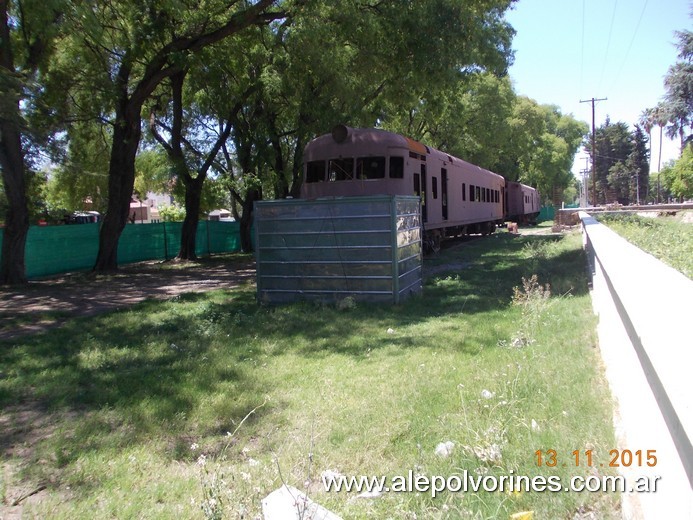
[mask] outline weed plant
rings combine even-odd
[[[598,220],[638,247],[651,254],[668,265],[678,270],[689,278],[693,279],[693,222],[685,222],[682,216],[649,218],[630,214],[609,214],[598,216]]]
[[[442,269],[426,281],[423,293],[398,306],[345,302],[340,305],[307,302],[273,307],[256,304],[254,287],[181,296],[166,302],[145,302],[128,310],[68,322],[57,331],[0,344],[3,479],[0,487],[6,503],[22,490],[42,484],[49,486],[39,499],[25,502],[24,515],[45,518],[257,518],[262,498],[285,481],[345,518],[504,518],[521,511],[535,511],[535,518],[572,518],[580,510],[601,518],[619,517],[617,494],[471,492],[467,493],[385,493],[378,498],[356,499],[356,493],[325,493],[320,476],[329,471],[345,475],[461,475],[558,475],[564,479],[603,470],[571,463],[573,450],[593,449],[595,463],[607,461],[608,450],[614,448],[609,394],[601,373],[579,234],[561,238],[536,236],[520,237],[502,233],[442,252],[435,260]],[[557,450],[560,464],[555,469],[537,465],[536,450]],[[507,348],[527,320],[532,321],[522,348]],[[449,441],[449,456],[436,455],[436,446]],[[536,297],[543,301],[539,312],[535,312]]]

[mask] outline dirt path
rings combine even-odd
[[[76,273],[39,281],[32,281],[27,285],[20,288],[0,287],[0,339],[9,339],[58,326],[66,319],[77,316],[91,315],[129,306],[147,299],[167,299],[186,292],[200,292],[224,288],[232,288],[255,280],[255,264],[251,257],[237,255],[229,256],[225,255],[202,260],[198,263],[175,264],[152,261],[125,266],[114,274],[98,275],[91,273]]]
[[[223,288],[232,288],[255,280],[255,263],[251,256],[232,254],[212,257],[193,263],[177,264],[169,262],[153,261],[143,262],[122,267],[115,274],[97,275],[90,273],[75,273],[33,282],[19,288],[0,287],[0,340],[9,339],[59,326],[62,322],[71,317],[91,315],[129,306],[147,299],[167,299],[186,292],[200,292]],[[468,264],[449,266],[427,266],[424,261],[424,278],[444,270],[469,268]],[[520,234],[551,234],[551,228],[521,228]],[[445,248],[462,247],[467,238],[459,243],[453,240]]]

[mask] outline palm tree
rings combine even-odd
[[[664,103],[660,102],[653,110],[653,121],[655,125],[659,126],[660,130],[659,141],[659,146],[658,163],[657,172],[660,172],[661,168],[662,145],[663,143],[663,131],[665,127],[669,124],[668,115],[668,111]]]
[[[656,108],[646,108],[640,115],[639,119],[638,124],[644,129],[648,136],[649,148],[650,156],[651,158],[652,146],[652,134],[651,136],[652,127],[656,124],[654,115]]]
[[[686,128],[693,126],[693,31],[686,30],[676,33],[678,40],[677,47],[679,51],[678,57],[679,61],[670,67],[664,79],[665,91],[665,104],[671,125],[666,134],[673,139],[679,136],[682,154],[686,141]]]

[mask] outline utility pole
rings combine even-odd
[[[581,199],[580,203],[581,207],[587,207],[589,203],[588,191],[589,167],[588,163],[590,158],[584,157],[585,163],[585,168],[580,172],[582,176],[581,195]]]
[[[598,101],[603,101],[608,99],[604,98],[595,99],[594,97],[589,100],[580,100],[580,103],[591,103],[592,107],[592,137],[591,141],[592,145],[591,147],[592,165],[592,204],[596,205],[597,201],[596,192],[596,141],[595,118],[595,103]]]

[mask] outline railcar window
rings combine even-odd
[[[482,187],[481,190],[481,202],[486,202],[486,189]]]
[[[309,183],[321,182],[325,181],[325,175],[326,161],[312,161],[307,163],[306,182]]]
[[[356,179],[380,179],[385,177],[385,157],[362,157],[357,159],[356,166]]]
[[[438,197],[438,178],[433,176],[432,177],[432,191],[433,199],[437,199]]]
[[[332,159],[329,161],[328,174],[328,180],[332,182],[346,180],[352,180],[353,178],[354,158],[345,158],[343,159]]]
[[[486,188],[486,200],[487,202],[491,202],[490,193],[490,189],[488,188]]]
[[[474,200],[475,202],[475,186],[470,184],[469,187],[469,201],[473,202]]]
[[[466,183],[462,183],[462,201],[466,201]]]
[[[414,194],[418,196],[421,196],[420,178],[420,174],[416,173],[413,176],[414,190]]]
[[[480,200],[481,202],[481,188],[478,186],[476,186],[475,189],[475,201],[479,202]]]
[[[391,156],[390,159],[389,170],[389,174],[390,178],[400,178],[400,179],[404,177],[404,157],[398,156]]]

